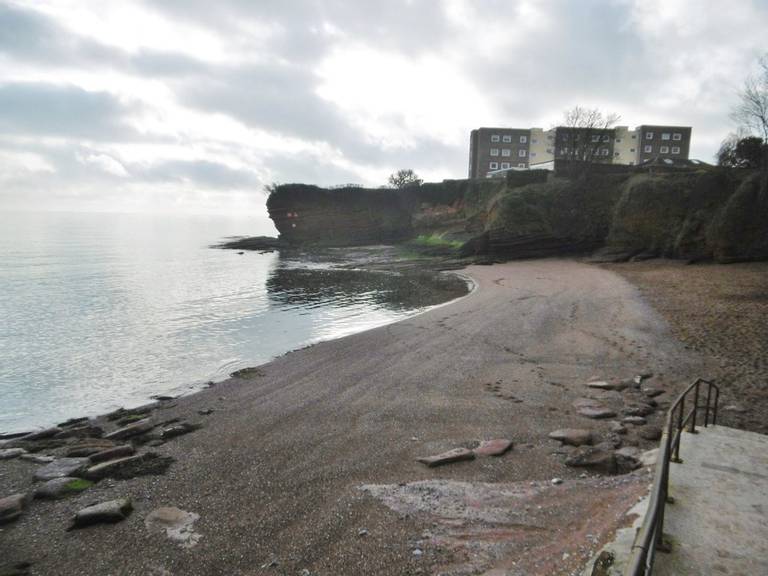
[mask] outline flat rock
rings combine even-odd
[[[87,457],[102,451],[115,447],[117,445],[113,440],[99,439],[89,439],[87,440],[83,440],[67,448],[66,455],[70,457]]]
[[[86,467],[89,463],[88,458],[60,458],[42,467],[35,471],[34,476],[35,480],[46,481],[56,478],[66,477],[75,475]]]
[[[611,383],[607,381],[592,381],[587,383],[587,386],[591,388],[606,390],[613,390],[613,387]]]
[[[645,387],[641,390],[646,397],[652,398],[662,394],[665,392],[664,390],[656,387]]]
[[[52,462],[56,460],[56,458],[52,456],[37,454],[33,454],[28,453],[20,455],[20,458],[26,461],[29,461],[38,464],[47,464]]]
[[[642,466],[652,466],[656,464],[658,458],[659,448],[654,448],[654,449],[646,451],[641,454],[638,459]]]
[[[634,446],[625,446],[615,451],[615,454],[618,456],[638,458],[641,453],[640,449]]]
[[[655,411],[654,407],[647,404],[636,404],[634,405],[627,406],[622,409],[622,413],[627,416],[638,416],[643,417],[651,414]]]
[[[647,423],[646,419],[640,416],[627,416],[622,419],[622,423],[626,424],[630,424],[636,426],[643,426]]]
[[[579,409],[578,413],[583,416],[594,419],[604,419],[616,417],[616,413],[612,410],[604,406],[586,406]]]
[[[94,453],[89,456],[90,461],[95,464],[126,457],[135,454],[135,448],[129,444],[116,446]]]
[[[161,438],[165,440],[190,433],[201,428],[202,425],[185,422],[181,422],[162,429],[160,435]]]
[[[101,523],[115,523],[126,519],[132,510],[132,505],[130,499],[124,498],[92,505],[77,512],[73,519],[73,527],[81,527]]]
[[[627,433],[627,429],[621,422],[615,421],[611,421],[609,429],[611,433],[623,435]]]
[[[165,473],[167,469],[173,461],[173,458],[152,453],[146,453],[126,457],[108,461],[92,466],[85,471],[84,477],[90,480],[99,480],[104,478],[127,479],[138,476],[149,475],[157,475]]]
[[[57,427],[52,427],[46,429],[31,433],[24,436],[21,439],[25,441],[34,441],[51,438],[60,432],[61,432],[61,428]]]
[[[145,526],[150,531],[164,531],[166,536],[177,543],[184,548],[190,548],[196,544],[200,539],[200,535],[195,532],[193,528],[194,523],[199,519],[199,515],[195,513],[185,511],[175,507],[161,507],[152,511],[145,519]]]
[[[78,478],[67,477],[53,479],[38,487],[34,493],[34,498],[45,499],[57,499],[81,492],[92,485],[90,481]]]
[[[26,505],[26,494],[19,493],[0,499],[0,525],[13,521],[20,517]]]
[[[0,449],[0,460],[3,460],[15,458],[27,453],[26,449],[20,448],[9,448],[5,449]]]
[[[722,409],[725,411],[737,413],[745,413],[748,411],[743,406],[736,404],[731,404],[726,406]]]
[[[481,441],[480,445],[476,448],[473,451],[476,456],[481,456],[485,457],[492,456],[501,456],[511,449],[513,445],[512,441],[505,439],[494,439],[490,440]]]
[[[0,564],[0,576],[30,576],[30,570],[33,565],[29,562],[24,561],[20,562],[4,563]]]
[[[643,428],[638,431],[638,435],[642,438],[646,440],[653,441],[658,441],[662,436],[662,428],[655,426],[648,426]]]
[[[577,399],[573,401],[572,406],[578,409],[588,407],[602,407],[603,405],[601,401],[597,399],[593,398],[588,398],[582,397]]]
[[[76,426],[66,428],[54,435],[54,438],[88,438],[93,437],[98,438],[103,435],[103,430],[101,427],[89,424]]]
[[[150,417],[145,419],[135,422],[105,435],[104,438],[111,440],[120,440],[143,434],[151,430],[155,425]]]
[[[548,437],[552,439],[557,440],[565,444],[573,446],[579,446],[593,443],[593,435],[591,431],[584,429],[568,428],[566,429],[560,429],[549,433]]]
[[[565,464],[571,467],[581,467],[600,472],[610,474],[625,474],[639,467],[639,463],[637,459],[628,455],[596,447],[581,447],[568,458],[566,459]]]
[[[475,453],[471,450],[464,448],[458,448],[433,456],[423,457],[417,458],[417,461],[426,465],[429,467],[433,467],[466,460],[471,460],[475,459]]]

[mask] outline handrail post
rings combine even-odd
[[[709,423],[710,407],[711,400],[712,386],[711,382],[707,382],[708,386],[706,403],[705,412],[705,419],[704,426],[707,427]]]
[[[696,432],[695,428],[698,408],[699,395],[699,391],[701,379],[697,379],[694,390],[694,396],[693,407],[692,411],[693,415],[690,427],[690,433],[695,434]]]
[[[717,417],[718,413],[719,397],[719,388],[715,387],[715,400],[713,410],[713,425],[716,425]]]
[[[681,440],[681,434],[683,426],[683,417],[685,409],[685,394],[681,398],[679,409],[677,426],[676,427],[678,435],[678,439],[674,447],[674,458],[671,460],[677,463],[681,462],[679,455]]]

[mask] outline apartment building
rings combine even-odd
[[[688,159],[692,129],[688,127],[647,125],[641,125],[634,129],[624,126],[607,129],[580,129],[568,127],[558,127],[548,130],[537,128],[522,129],[514,128],[477,128],[470,133],[469,178],[486,177],[489,172],[511,169],[526,169],[558,159],[570,159],[595,162],[631,165],[639,164],[653,158]]]

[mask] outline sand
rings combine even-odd
[[[564,457],[547,434],[557,428],[588,427],[605,436],[610,423],[577,416],[573,400],[591,393],[584,384],[591,378],[622,379],[652,370],[653,384],[666,389],[668,398],[701,370],[703,358],[676,338],[667,321],[647,304],[640,291],[614,271],[569,260],[552,259],[467,268],[478,288],[466,298],[398,323],[290,353],[251,372],[248,378],[233,379],[154,411],[157,419],[181,418],[204,426],[155,449],[177,460],[164,475],[103,482],[81,494],[58,502],[35,502],[20,520],[0,530],[0,556],[6,561],[31,561],[34,574],[206,575],[286,574],[339,575],[462,574],[501,566],[511,574],[570,574],[623,519],[623,513],[648,486],[647,472],[637,472],[608,484],[564,465]],[[488,513],[473,521],[472,510],[483,503],[462,500],[463,518],[451,524],[427,511],[403,512],[360,488],[366,485],[395,487],[424,481],[445,483],[447,494],[464,485],[504,485],[511,491],[535,488],[529,503],[516,501],[513,531],[498,530]],[[126,522],[69,532],[64,531],[75,511],[90,503],[120,497],[132,497],[135,510]],[[510,438],[515,447],[505,455],[427,469],[415,459],[492,438]],[[144,525],[150,511],[167,505],[197,515],[194,546],[183,547]],[[29,488],[35,464],[18,460],[0,462],[0,496]],[[563,478],[570,500],[548,491],[551,478]],[[519,547],[485,548],[473,543],[505,540]],[[652,302],[667,302],[657,285],[649,294]],[[650,448],[631,431],[626,442]],[[660,424],[664,413],[658,412],[649,419]],[[497,494],[481,501],[501,502]]]

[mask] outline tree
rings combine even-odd
[[[762,136],[761,157],[761,177],[760,188],[762,194],[768,195],[768,52],[759,59],[759,70],[757,75],[748,76],[739,95],[740,101],[732,111],[731,117],[743,127]]]
[[[748,168],[759,168],[761,164],[762,147],[764,142],[763,139],[755,136],[745,136],[737,134],[730,134],[722,143],[716,156],[718,165],[727,167]]]
[[[388,182],[391,187],[400,189],[412,186],[420,186],[423,182],[412,169],[401,169],[389,176]]]
[[[610,153],[614,137],[613,130],[614,125],[620,120],[620,116],[612,113],[606,114],[596,108],[592,109],[576,106],[564,112],[564,124],[556,128],[555,143],[555,158],[583,164],[582,171],[588,169],[588,165],[594,162],[611,162],[611,157]]]

